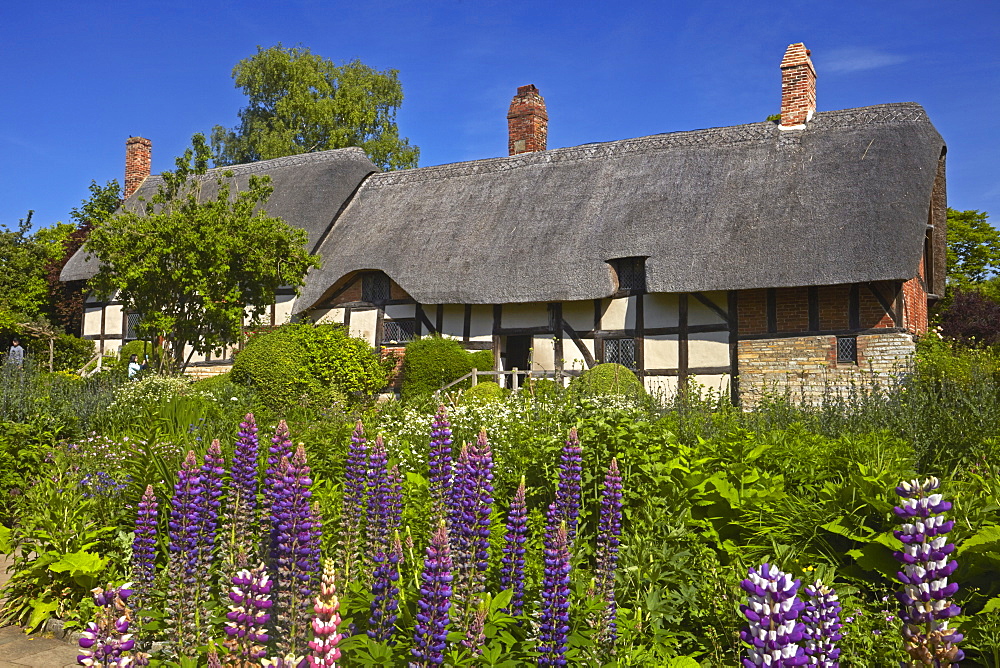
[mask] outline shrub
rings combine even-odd
[[[137,355],[140,364],[145,362],[152,368],[156,368],[159,364],[161,348],[147,341],[135,340],[127,343],[119,349],[117,361],[115,368],[120,369],[127,369],[130,357],[133,354]],[[146,362],[147,355],[149,359]]]
[[[571,382],[571,388],[577,391],[600,395],[612,395],[632,397],[636,397],[646,394],[642,383],[634,373],[626,367],[618,364],[610,363],[604,363],[587,370]]]
[[[1000,304],[975,291],[957,291],[947,308],[940,316],[941,332],[944,337],[956,340],[967,345],[995,345],[1000,343]]]
[[[81,338],[67,334],[61,334],[54,342],[54,371],[76,371],[80,369],[95,355],[95,345],[94,341]]]
[[[207,392],[218,395],[225,394],[226,389],[234,384],[233,383],[229,372],[224,373],[202,378],[194,382],[193,385],[199,392]]]
[[[344,402],[346,397],[368,397],[384,387],[391,360],[383,361],[366,342],[350,337],[340,325],[286,324],[268,333],[255,335],[236,356],[230,376],[232,381],[256,389],[260,401],[274,410],[282,410],[298,404],[327,405]]]
[[[484,404],[502,399],[506,393],[495,381],[484,381],[464,391],[461,397],[460,403],[464,405],[471,404]]]
[[[472,368],[482,369],[493,369],[493,359],[491,351],[466,352],[457,340],[437,336],[416,339],[407,345],[402,370],[402,384],[401,389],[404,400],[431,394],[443,386],[470,372]],[[465,380],[459,387],[466,388],[471,384]]]

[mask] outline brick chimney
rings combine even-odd
[[[518,86],[517,93],[512,100],[507,117],[509,134],[509,155],[546,150],[548,117],[544,100],[534,85]]]
[[[143,181],[151,172],[151,140],[140,137],[130,137],[126,142],[125,181],[123,199],[126,199],[136,191]]]
[[[816,111],[816,73],[810,58],[810,51],[801,43],[788,45],[780,66],[782,73],[782,95],[780,128],[785,129],[802,129]]]

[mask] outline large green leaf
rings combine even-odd
[[[63,555],[60,559],[49,565],[49,570],[58,573],[69,573],[71,577],[88,576],[94,576],[100,573],[104,569],[107,564],[107,559],[85,551],[81,551]]]
[[[979,530],[976,534],[965,540],[958,548],[958,553],[961,554],[968,552],[989,552],[1000,551],[1000,526],[996,525],[987,525]]]
[[[11,542],[11,530],[0,523],[0,554],[10,554],[13,550],[13,546]]]
[[[55,601],[35,600],[32,603],[32,611],[27,625],[26,630],[30,632],[36,629],[48,619],[57,608],[59,602]]]

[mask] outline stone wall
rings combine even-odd
[[[891,384],[909,367],[915,348],[913,336],[907,333],[889,332],[882,334],[861,335],[857,337],[857,363],[837,362],[837,337],[824,335],[748,340],[738,342],[740,391],[744,405],[751,406],[765,393],[772,395],[788,395],[808,403],[818,402],[824,394],[847,393],[854,387]]]

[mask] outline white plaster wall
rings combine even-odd
[[[110,305],[106,307],[105,320],[105,336],[114,335],[121,336],[123,333],[123,309],[121,305]]]
[[[563,342],[564,370],[583,370],[587,369],[586,360],[576,344],[572,339],[566,337]],[[583,347],[594,357],[594,344],[593,339],[582,339]]]
[[[693,296],[689,296],[688,301],[688,325],[709,324],[725,324],[725,320],[707,306]],[[727,294],[724,292],[715,292],[701,293],[725,312],[727,308]]]
[[[644,378],[644,384],[647,391],[655,397],[662,398],[668,398],[676,394],[678,382],[677,376],[648,376]]]
[[[694,382],[703,389],[716,393],[720,393],[728,396],[729,390],[730,374],[714,374],[712,375],[695,375],[688,378],[691,387],[695,387]]]
[[[531,370],[548,370],[550,371],[555,369],[554,340],[552,336],[546,335],[533,337],[531,361]]]
[[[464,315],[465,309],[463,305],[456,305],[448,304],[443,306],[442,330],[442,334],[448,337],[460,339],[464,336]]]
[[[332,308],[330,309],[320,309],[313,312],[313,316],[317,324],[326,324],[335,323],[342,324],[344,320],[345,308]]]
[[[505,328],[536,327],[549,325],[549,317],[547,303],[530,303],[528,304],[506,304],[502,305],[501,326]]]
[[[290,322],[292,314],[292,306],[295,299],[295,294],[290,295],[277,295],[275,298],[275,324],[279,325]]]
[[[678,316],[678,295],[671,293],[654,293],[645,295],[644,310],[644,324],[646,328],[669,327],[675,327],[679,325]]]
[[[602,301],[601,329],[610,330],[630,329],[635,327],[635,303],[636,297],[622,297],[624,298],[606,299]]]
[[[593,301],[575,301],[563,303],[562,314],[564,320],[577,332],[588,331],[593,330],[594,320],[594,310]]]
[[[677,368],[679,364],[679,358],[678,351],[679,347],[678,336],[674,335],[645,336],[644,347],[644,366],[648,369],[668,369]]]
[[[349,331],[351,336],[361,338],[367,341],[370,345],[374,345],[375,333],[377,318],[377,309],[371,309],[369,310],[352,310]]]
[[[688,348],[688,367],[709,367],[728,366],[730,362],[729,355],[729,332],[710,332],[689,335]]]
[[[385,305],[385,315],[392,319],[402,319],[415,318],[416,308],[414,304],[402,304],[400,305]],[[429,319],[433,322],[434,319],[432,310]]]
[[[101,318],[102,306],[95,308],[85,308],[83,316],[83,335],[99,335],[101,328]]]
[[[492,341],[493,323],[493,305],[473,305],[471,312],[470,335],[470,340],[481,341]]]

